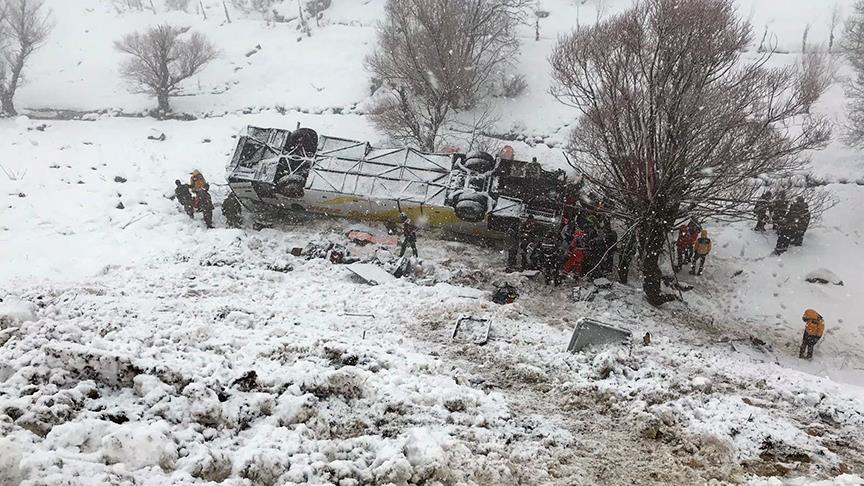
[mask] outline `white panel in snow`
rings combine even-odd
[[[355,263],[346,266],[346,268],[365,282],[371,285],[376,285],[393,280],[396,278],[382,268],[373,264]]]

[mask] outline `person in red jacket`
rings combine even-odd
[[[585,232],[578,228],[575,228],[569,249],[568,258],[561,272],[565,274],[571,273],[577,276],[581,276],[583,269],[583,264],[588,250]]]
[[[690,263],[693,258],[693,247],[699,237],[700,226],[692,219],[688,224],[682,224],[678,229],[679,233],[676,241],[677,257],[677,264],[675,268],[676,274],[684,266]]]

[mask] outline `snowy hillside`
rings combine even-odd
[[[291,249],[324,240],[346,245],[353,254],[393,265],[395,249],[354,246],[345,236],[348,221],[316,220],[259,231],[226,228],[217,207],[215,231],[187,219],[172,199],[174,181],[199,168],[213,184],[216,204],[225,197],[224,166],[244,125],[295,127],[296,122],[325,134],[381,141],[365,115],[371,93],[362,60],[372,47],[384,0],[334,0],[307,38],[293,22],[277,23],[231,9],[226,23],[221,1],[203,0],[207,13],[151,11],[119,13],[109,0],[49,0],[57,24],[49,41],[37,54],[16,102],[24,117],[0,120],[0,256],[0,485],[207,484],[246,485],[321,484],[586,484],[863,484],[864,478],[864,261],[860,258],[864,236],[864,158],[838,141],[813,156],[815,172],[825,178],[837,204],[815,223],[801,247],[775,258],[772,234],[756,234],[748,224],[706,224],[716,245],[703,277],[680,276],[695,288],[662,310],[647,307],[638,284],[615,285],[589,301],[571,301],[571,284],[553,289],[519,275],[506,275],[501,249],[439,239],[434,233],[421,233],[418,273],[374,287],[358,282],[343,265],[291,255]],[[516,151],[556,167],[575,113],[549,96],[548,55],[559,34],[598,18],[595,0],[543,0],[539,42],[526,25],[519,67],[530,83],[522,97],[501,101],[498,132],[521,135]],[[221,58],[188,83],[173,105],[195,121],[161,121],[139,116],[154,100],[127,92],[116,71],[120,57],[111,44],[125,33],[164,20],[205,32],[222,51]],[[786,53],[777,62],[794,62],[807,23],[811,42],[826,40],[833,2],[754,0],[739,4],[759,34],[767,24]],[[633,330],[636,344],[575,354],[564,352],[576,319],[590,315]],[[828,329],[812,363],[797,359],[802,310],[814,306],[825,316]],[[484,347],[450,336],[460,314],[492,318],[492,337]],[[493,282],[510,279],[522,294],[512,305],[499,306],[488,301]],[[836,85],[816,109],[842,122],[843,92]],[[834,272],[844,285],[807,283],[806,274],[824,269]],[[606,1],[603,16],[629,5],[630,1]]]

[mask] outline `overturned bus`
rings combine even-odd
[[[398,222],[400,211],[424,225],[467,235],[486,237],[500,237],[513,225],[532,214],[539,224],[557,228],[561,218],[566,180],[565,172],[544,170],[536,161],[528,162],[493,156],[483,152],[467,154],[426,153],[410,148],[376,148],[365,142],[318,135],[314,130],[303,128],[292,130],[248,126],[240,137],[227,169],[227,180],[232,191],[246,207],[255,212],[305,211],[360,220]]]

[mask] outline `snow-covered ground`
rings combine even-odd
[[[225,196],[224,167],[239,129],[248,124],[292,127],[298,122],[327,134],[380,141],[362,113],[370,93],[361,60],[371,47],[383,0],[336,0],[307,39],[291,24],[268,23],[233,12],[232,24],[225,23],[220,2],[206,1],[208,20],[197,14],[116,13],[111,1],[53,0],[57,28],[35,62],[17,105],[35,119],[0,120],[0,195],[0,299],[0,481],[1,485],[204,484],[700,484],[712,482],[779,484],[861,484],[864,473],[864,267],[861,244],[864,161],[838,141],[813,157],[816,172],[827,179],[837,203],[809,232],[803,245],[780,257],[769,256],[774,239],[751,231],[748,224],[706,225],[716,245],[703,277],[680,276],[695,286],[682,303],[658,310],[647,307],[637,286],[615,286],[589,302],[570,302],[570,288],[550,289],[522,277],[503,274],[500,250],[420,235],[421,265],[414,276],[373,287],[357,282],[343,265],[291,256],[290,250],[315,240],[344,243],[358,256],[392,262],[392,249],[353,246],[344,237],[346,221],[325,220],[261,231],[225,229],[217,209],[216,231],[184,216],[170,198],[174,181],[199,168],[213,184],[216,202]],[[174,100],[176,108],[202,118],[187,122],[120,117],[152,106],[145,96],[127,94],[117,77],[112,42],[126,31],[166,19],[205,31],[222,48],[224,56],[185,87],[188,95]],[[559,33],[596,18],[595,1],[544,0],[539,43],[527,29],[520,65],[530,82],[526,94],[503,103],[500,130],[524,133],[530,143],[516,146],[555,166],[573,113],[549,97],[546,58]],[[758,0],[740,3],[758,31],[769,23],[783,49],[794,50],[808,21],[811,41],[825,38],[832,2]],[[592,315],[652,336],[651,344],[570,355],[564,351],[576,318]],[[814,306],[826,317],[828,330],[811,363],[797,360],[802,310]],[[458,315],[491,316],[493,338],[483,347],[449,338]],[[513,305],[497,306],[478,293],[501,279],[517,280],[522,295]],[[36,121],[40,108],[109,112],[92,121]],[[842,91],[836,87],[818,108],[841,120]],[[844,285],[817,285],[803,279],[820,268],[835,272]],[[609,2],[605,16],[630,2]],[[146,138],[164,132],[164,142]]]

